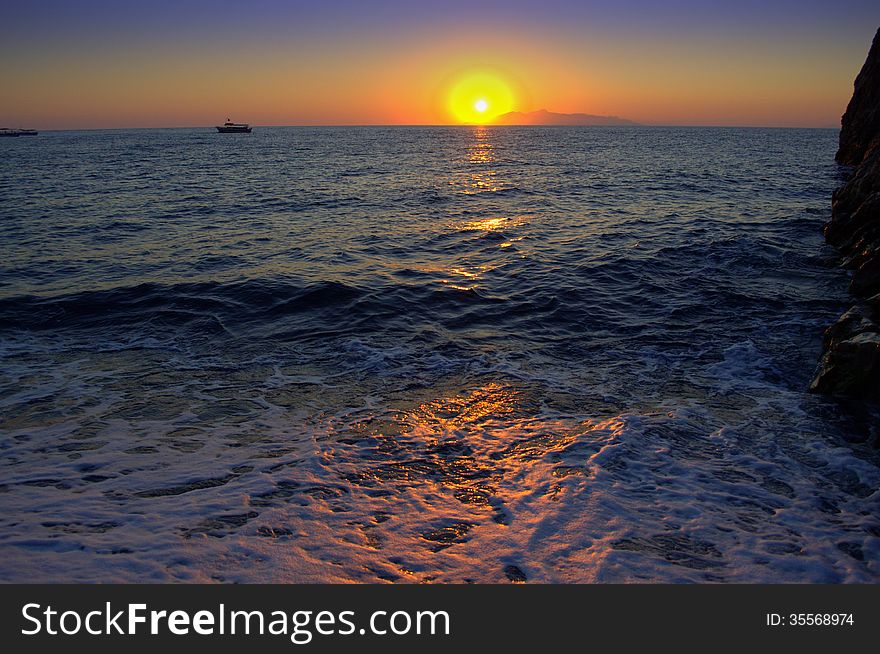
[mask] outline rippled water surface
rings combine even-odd
[[[877,581],[880,577],[880,473],[871,411],[806,394],[825,328],[845,307],[846,274],[834,268],[820,233],[840,173],[832,162],[838,132],[830,130],[607,128],[257,128],[252,135],[220,135],[204,130],[58,132],[0,142],[0,470],[0,580],[215,581]]]

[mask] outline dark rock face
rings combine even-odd
[[[818,392],[859,396],[876,399],[880,388],[880,310],[880,294],[863,304],[858,304],[845,313],[837,322],[826,330],[824,338],[824,352],[818,373],[812,384],[812,389]]]
[[[811,389],[819,392],[857,396],[880,401],[880,30],[878,30],[864,66],[855,80],[853,96],[842,119],[839,149],[835,158],[839,163],[856,167],[847,182],[834,193],[832,201],[832,219],[823,230],[828,242],[838,248],[842,256],[842,265],[853,270],[850,292],[857,298],[857,304],[825,332],[824,353]]]
[[[843,117],[839,148],[835,159],[840,163],[847,165],[859,165],[872,147],[877,145],[877,139],[880,135],[880,30],[878,30],[866,60],[854,83],[854,92]]]

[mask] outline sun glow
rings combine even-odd
[[[457,122],[475,124],[485,124],[491,122],[495,117],[513,110],[516,103],[514,94],[507,82],[493,73],[480,71],[468,74],[458,79],[451,88],[448,95],[448,111]]]

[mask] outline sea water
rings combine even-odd
[[[54,132],[0,142],[0,577],[3,581],[148,581],[573,582],[670,581],[868,582],[880,580],[880,472],[873,409],[808,394],[824,330],[846,307],[846,278],[820,234],[842,172],[833,162],[837,130],[673,128],[451,127],[341,128],[256,128],[251,135],[219,135],[208,129]]]

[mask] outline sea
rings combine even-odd
[[[0,582],[165,582],[569,583],[574,582],[880,582],[880,456],[876,407],[809,393],[825,329],[848,307],[847,277],[820,233],[830,214],[830,197],[846,173],[833,162],[838,130],[628,127],[258,127],[250,134],[219,135],[212,129],[62,131],[0,142]]]

